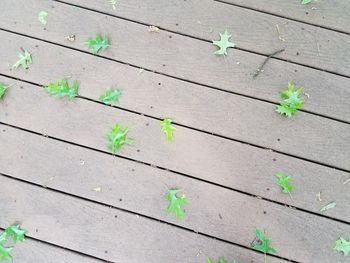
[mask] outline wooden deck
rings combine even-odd
[[[344,263],[350,259],[333,249],[339,236],[350,239],[350,2],[345,0],[333,1],[321,0],[302,6],[299,0],[120,0],[114,10],[109,1],[83,0],[0,0],[0,35],[2,46],[0,52],[0,82],[10,86],[0,105],[0,231],[17,221],[28,232],[27,243],[16,245],[12,253],[15,263],[71,263],[75,262],[152,263],[204,263],[208,257],[215,263],[219,257],[246,263],[264,262],[264,254],[251,249],[256,227],[265,230],[278,254],[266,256],[267,262]],[[274,112],[281,92],[289,81],[304,88],[305,108],[292,118],[285,118]],[[63,77],[78,80],[80,96],[72,101],[50,97],[41,87]],[[105,135],[116,122],[129,127],[129,136],[136,140],[134,145],[124,147],[115,157],[107,148]],[[168,205],[165,196],[169,188],[180,188],[189,200],[183,221],[165,212]],[[237,46],[229,51],[226,57],[214,56],[215,47],[211,44],[226,28]],[[90,53],[85,42],[96,33],[107,34],[112,46],[97,55]],[[107,87],[119,88],[123,93],[118,106],[107,106],[97,100]],[[295,190],[291,197],[281,192],[274,175],[278,172],[291,175]],[[33,60],[28,71],[11,69],[21,48],[31,52]],[[158,122],[165,117],[171,118],[176,126],[175,141],[168,144]],[[254,79],[253,74],[270,54],[282,49],[286,50],[269,59],[262,72]],[[40,24],[37,17],[40,10],[48,13],[46,26]],[[331,202],[336,202],[335,208],[320,213],[321,208]],[[159,33],[149,32],[149,24],[161,28]],[[70,35],[75,35],[75,42],[65,39]],[[93,191],[100,186],[101,192]]]

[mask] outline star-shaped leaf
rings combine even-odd
[[[295,187],[290,184],[291,176],[285,176],[285,175],[281,173],[277,173],[276,175],[279,179],[278,185],[282,188],[283,192],[286,193],[291,194]]]
[[[51,83],[46,86],[45,85],[45,90],[51,95],[55,96],[59,98],[67,97],[70,99],[72,99],[78,96],[78,84],[76,80],[74,81],[71,87],[70,88],[66,79],[62,79],[62,80],[55,83]]]
[[[235,44],[231,42],[230,41],[231,35],[225,29],[225,31],[222,35],[220,32],[220,39],[219,41],[213,40],[213,44],[219,47],[219,50],[215,51],[214,54],[221,55],[227,55],[227,48],[234,47],[235,47]]]
[[[107,105],[117,105],[115,104],[119,103],[119,98],[122,94],[122,92],[118,90],[109,89],[102,95],[101,95],[99,99],[104,103]]]
[[[10,251],[11,252],[13,248],[7,248],[3,247],[0,243],[0,261],[11,260],[12,260],[12,256],[10,255]]]
[[[109,148],[112,152],[114,154],[118,151],[119,151],[121,147],[125,144],[126,144],[130,145],[134,143],[134,140],[127,138],[128,128],[129,127],[127,127],[123,129],[121,127],[119,124],[116,124],[111,130],[109,134],[107,135],[108,145]]]
[[[87,40],[87,44],[90,49],[92,49],[93,53],[93,54],[97,54],[99,51],[107,49],[109,46],[109,40],[107,36],[106,36],[102,38],[100,34],[96,34],[96,39],[90,38]]]
[[[263,232],[257,228],[256,229],[256,236],[259,241],[259,244],[253,246],[253,249],[260,251],[266,254],[269,253],[277,253],[277,251],[273,248],[270,245],[270,239],[266,236],[265,236]]]
[[[294,85],[290,83],[289,82],[288,87],[288,88],[280,93],[280,104],[281,105],[277,106],[276,112],[280,113],[282,115],[286,115],[287,117],[291,117],[300,109],[304,107],[303,102],[304,102],[303,98],[298,97],[302,93],[302,89],[300,87],[298,90],[294,90]]]
[[[8,87],[1,83],[0,84],[0,99],[2,99],[5,93],[8,88]]]
[[[162,131],[166,134],[166,137],[169,142],[172,142],[174,139],[174,134],[173,134],[176,129],[172,124],[172,120],[168,118],[165,119],[160,122],[161,127]]]
[[[16,242],[18,241],[22,242],[25,241],[25,234],[28,232],[25,230],[21,230],[18,225],[13,225],[5,229],[5,234],[6,232],[7,237],[12,237],[14,243],[18,243]]]
[[[183,219],[184,217],[184,212],[182,208],[183,205],[188,204],[187,198],[183,195],[181,197],[177,197],[177,193],[181,190],[176,189],[172,189],[168,191],[167,195],[167,199],[170,203],[167,209],[167,213],[175,213],[176,218],[179,219]]]
[[[11,67],[17,69],[21,66],[25,69],[28,69],[30,64],[32,63],[32,58],[30,53],[26,50],[24,50],[22,55],[22,53],[20,53],[18,54],[19,60]]]
[[[340,237],[336,242],[336,244],[334,248],[336,251],[341,252],[345,255],[343,256],[348,256],[350,251],[350,239],[348,240],[343,239],[345,238]]]

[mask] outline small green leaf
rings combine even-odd
[[[46,19],[48,15],[48,13],[44,11],[40,11],[42,12],[39,12],[38,17],[39,22],[43,25],[46,25],[47,23]]]
[[[270,245],[270,241],[268,237],[264,235],[264,233],[260,230],[257,227],[255,231],[256,232],[256,236],[260,243],[261,244],[254,245],[252,246],[253,248],[254,249],[262,252],[266,254],[268,253],[272,253],[274,254],[278,252],[273,248]]]
[[[70,88],[66,79],[62,79],[62,80],[55,83],[51,83],[44,87],[45,89],[49,94],[59,98],[68,97],[70,100],[78,96],[78,84],[76,80],[72,82],[74,83],[73,84]]]
[[[213,263],[213,261],[209,258],[207,258],[205,263]]]
[[[227,48],[234,47],[235,47],[235,44],[231,42],[230,41],[231,35],[225,29],[225,31],[222,35],[220,32],[220,39],[219,41],[213,40],[212,43],[220,48],[218,49],[220,50],[215,51],[214,54],[221,55],[227,55]]]
[[[331,209],[335,207],[336,207],[336,202],[332,202],[328,204],[323,207],[320,211],[321,212],[323,212],[329,209]]]
[[[97,54],[99,51],[107,49],[109,46],[109,40],[107,36],[106,36],[102,38],[100,34],[96,34],[96,39],[90,38],[87,40],[87,44],[90,49],[92,49],[93,53],[93,54]]]
[[[176,189],[172,189],[168,191],[167,195],[167,199],[170,203],[167,209],[167,213],[175,213],[176,218],[179,219],[179,220],[184,218],[184,212],[182,208],[183,205],[188,204],[187,198],[183,195],[181,197],[177,197],[177,193],[181,190]]]
[[[165,119],[160,122],[160,123],[162,131],[166,134],[166,137],[169,142],[172,142],[174,139],[174,134],[173,134],[176,129],[172,124],[172,120],[168,118]]]
[[[314,1],[315,0],[301,0],[301,4],[304,5],[308,4]]]
[[[117,90],[109,89],[102,95],[101,95],[99,99],[104,103],[107,105],[115,105],[119,103],[119,98],[122,94],[121,91]]]
[[[220,258],[218,263],[227,263],[227,262],[224,258]]]
[[[11,252],[13,248],[7,248],[3,247],[0,243],[0,261],[8,260],[12,260],[12,256],[10,255],[10,251]]]
[[[6,232],[7,237],[12,237],[14,243],[18,243],[16,242],[18,241],[22,242],[25,241],[25,234],[28,232],[25,230],[21,230],[18,225],[13,225],[5,229],[5,234]]]
[[[291,176],[285,176],[285,175],[281,173],[277,173],[276,175],[279,179],[278,184],[282,189],[284,193],[286,193],[291,194],[295,187],[290,184]]]
[[[110,3],[114,11],[115,9],[116,11],[117,1],[117,0],[109,0]]]
[[[288,87],[288,88],[280,93],[280,104],[281,105],[277,106],[276,112],[280,113],[281,115],[285,115],[288,117],[292,117],[298,110],[303,108],[303,102],[304,102],[303,98],[300,98],[299,95],[301,94],[302,90],[301,88],[295,91],[294,89],[294,85],[290,83],[289,82]]]
[[[0,84],[0,99],[2,99],[3,98],[5,94],[7,89],[8,89],[8,87],[1,83]]]
[[[127,138],[128,128],[129,127],[127,127],[123,129],[121,127],[119,124],[116,124],[111,130],[109,134],[107,134],[108,146],[108,147],[112,152],[114,154],[119,151],[121,147],[125,144],[126,144],[130,145],[134,143],[134,140]]]
[[[346,240],[344,238],[340,237],[336,242],[336,244],[334,248],[335,250],[339,252],[343,252],[344,256],[348,256],[348,255],[350,251],[350,239]]]
[[[29,68],[29,64],[33,63],[32,62],[31,54],[26,50],[25,49],[23,54],[21,53],[18,54],[19,60],[11,67],[17,69],[21,66],[25,69],[27,69]]]

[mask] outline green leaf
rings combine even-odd
[[[184,218],[184,212],[182,208],[183,205],[188,204],[187,198],[183,195],[181,197],[177,197],[177,193],[181,190],[175,189],[170,189],[167,194],[167,199],[170,203],[167,209],[167,213],[175,213],[176,218],[179,219],[179,220]]]
[[[2,99],[5,94],[7,89],[8,89],[8,87],[1,83],[0,84],[0,99]]]
[[[218,263],[227,263],[227,261],[225,259],[221,258],[220,258]]]
[[[99,99],[104,103],[107,105],[115,105],[119,103],[119,98],[122,94],[121,91],[117,90],[109,89],[102,95],[101,95]]]
[[[109,0],[110,3],[114,11],[115,9],[116,11],[117,1],[117,0]]]
[[[42,12],[39,12],[38,17],[39,22],[43,25],[46,25],[47,23],[46,19],[48,15],[48,13],[44,11],[40,11]]]
[[[294,89],[294,85],[290,83],[289,82],[288,87],[288,88],[280,93],[280,105],[277,107],[276,112],[280,113],[282,115],[286,115],[287,117],[291,117],[300,109],[304,107],[303,102],[304,102],[303,98],[300,98],[299,95],[301,94],[302,90],[301,88],[295,91]]]
[[[0,243],[0,261],[7,260],[12,260],[12,256],[10,255],[10,251],[11,252],[13,248],[7,248],[3,247]]]
[[[230,36],[226,29],[225,31],[222,35],[220,32],[220,40],[218,41],[212,40],[213,44],[219,47],[219,50],[215,51],[214,54],[221,55],[227,55],[227,48],[234,47],[235,47],[235,44],[231,42],[230,43],[231,34]]]
[[[340,237],[336,242],[336,244],[334,248],[335,250],[339,252],[343,252],[344,256],[348,256],[348,255],[350,251],[350,239],[346,240],[344,238]]]
[[[295,187],[290,184],[291,176],[285,176],[285,175],[281,173],[277,173],[276,175],[279,179],[278,185],[282,188],[283,192],[286,193],[291,194]]]
[[[25,241],[25,234],[28,232],[25,230],[21,230],[18,225],[14,225],[5,229],[5,234],[6,232],[7,237],[12,237],[14,243],[18,243],[16,242],[18,241],[22,242]]]
[[[19,60],[11,67],[17,69],[21,66],[25,69],[27,69],[29,68],[29,64],[33,63],[32,62],[31,54],[26,50],[25,49],[23,54],[21,53],[18,54]]]
[[[213,263],[213,261],[209,258],[207,258],[205,263]]]
[[[176,129],[172,124],[172,120],[168,118],[167,118],[160,122],[160,123],[162,131],[166,134],[166,137],[169,142],[172,142],[174,139],[174,134],[173,134]]]
[[[301,0],[301,4],[303,5],[308,4],[314,1],[315,0]]]
[[[336,202],[332,202],[328,204],[323,207],[320,211],[321,212],[323,212],[329,209],[331,209],[335,207],[336,207]]]
[[[273,248],[270,245],[270,241],[268,237],[264,235],[264,233],[260,230],[257,227],[256,229],[256,236],[260,243],[261,244],[254,245],[253,248],[254,249],[258,251],[260,251],[266,254],[268,253],[272,253],[274,254],[278,252]]]
[[[66,79],[62,79],[62,80],[55,83],[51,83],[46,86],[45,85],[45,89],[49,94],[59,98],[67,97],[70,99],[72,99],[78,96],[78,84],[76,80],[72,82],[74,83],[73,84],[70,88]]]
[[[107,49],[109,46],[109,40],[107,36],[106,36],[102,38],[100,34],[96,34],[96,39],[90,38],[87,40],[87,44],[90,49],[92,49],[93,53],[93,54],[97,54],[99,51]]]
[[[116,124],[111,130],[109,134],[107,136],[108,143],[108,147],[112,152],[114,154],[119,151],[121,147],[125,144],[126,144],[130,145],[134,143],[134,140],[127,138],[128,128],[129,127],[127,127],[123,129],[121,127],[119,124]]]

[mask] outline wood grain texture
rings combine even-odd
[[[125,146],[119,154],[123,156],[183,173],[221,185],[310,210],[317,213],[322,206],[317,200],[315,195],[320,191],[324,194],[325,202],[335,198],[344,209],[337,211],[329,211],[332,216],[349,222],[349,217],[346,211],[348,197],[345,193],[348,186],[342,184],[349,178],[349,174],[262,149],[193,131],[185,128],[177,127],[174,144],[169,144],[160,130],[158,121],[125,112],[83,100],[77,100],[72,102],[60,101],[50,98],[40,88],[24,85],[18,88],[13,87],[8,91],[4,103],[0,105],[1,112],[0,120],[4,122],[58,138],[101,150],[107,151],[105,136],[111,126],[117,121],[123,126],[130,126],[130,137],[136,139],[136,144],[129,147]],[[293,176],[293,182],[296,186],[296,196],[294,202],[287,196],[279,194],[280,190],[275,186],[276,180],[273,175],[279,171]],[[332,191],[336,188],[340,191]]]
[[[232,39],[238,48],[264,54],[270,54],[277,50],[284,48],[285,52],[281,53],[277,57],[290,61],[350,76],[350,36],[325,29],[246,9],[209,0],[201,0],[181,1],[175,0],[165,1],[151,0],[147,1],[139,0],[133,0],[119,3],[117,9],[113,10],[108,2],[101,3],[93,0],[64,0],[64,2],[76,4],[106,13],[149,24],[153,24],[169,30],[204,39],[210,41],[219,37],[219,33],[227,29],[232,35]],[[342,16],[348,16],[345,10],[337,9],[341,7],[336,5],[337,10],[344,12]],[[350,4],[345,1],[343,5],[350,10]],[[273,3],[262,1],[267,6],[272,6]],[[236,56],[235,51],[231,51],[229,56]],[[301,11],[306,8],[300,7]],[[213,52],[208,52],[209,56]],[[298,2],[293,0],[289,2]]]
[[[101,263],[105,261],[92,258],[85,256],[60,248],[38,241],[31,239],[27,239],[25,243],[17,244],[10,254],[13,256],[13,262],[24,263],[34,263],[32,262],[41,263],[74,263],[78,262],[87,263]],[[1,226],[5,225],[1,221]],[[0,196],[2,196],[1,192]]]
[[[1,199],[0,208],[7,211],[6,215],[0,214],[0,220],[3,224],[20,219],[24,228],[28,229],[30,236],[78,251],[84,252],[112,262],[136,263],[142,261],[152,263],[167,262],[171,263],[182,262],[205,262],[206,257],[218,258],[222,256],[229,258],[237,258],[246,262],[260,262],[263,257],[262,254],[209,238],[159,222],[115,209],[85,201],[62,194],[55,193],[48,190],[5,178],[0,175],[0,183],[7,186],[1,193]],[[269,257],[269,262],[287,262],[282,260]],[[254,231],[250,231],[251,237],[246,237],[247,241],[253,238]],[[343,226],[339,226],[335,231],[340,231]],[[345,262],[339,256],[340,262]]]
[[[171,33],[151,34],[147,27],[72,7],[62,4],[53,4],[49,2],[17,2],[1,1],[0,7],[6,9],[7,5],[11,4],[7,16],[1,18],[0,23],[1,27],[37,37],[60,44],[83,50],[87,50],[85,43],[88,37],[93,37],[94,32],[108,33],[113,46],[101,55],[173,76],[227,90],[259,98],[276,101],[278,100],[278,92],[285,88],[288,82],[293,82],[302,87],[307,94],[313,93],[311,98],[317,97],[318,103],[311,109],[317,111],[317,107],[326,108],[322,112],[328,114],[329,108],[338,106],[328,102],[328,97],[333,95],[333,90],[340,90],[340,93],[347,95],[334,97],[339,103],[347,105],[345,98],[349,98],[349,79],[336,76],[304,67],[275,60],[271,60],[263,73],[256,79],[252,79],[252,75],[265,59],[265,57],[237,50],[233,50],[227,58],[217,57],[212,54],[215,49],[212,44],[192,39]],[[35,17],[28,16],[23,13],[22,18],[18,20],[18,12],[22,12],[23,6],[37,10],[50,10],[51,19],[45,30]],[[73,44],[63,38],[71,34],[75,34],[77,39]],[[342,119],[349,119],[347,111],[341,114]],[[327,93],[327,98],[323,96],[318,96],[321,90]],[[61,14],[65,14],[65,19],[61,20]]]
[[[340,31],[350,33],[350,19],[349,15],[350,11],[350,6],[348,1],[340,0],[333,1],[321,0],[314,1],[312,4],[304,5],[299,4],[302,1],[294,0],[258,0],[260,1],[252,0],[221,0],[225,2],[238,5],[285,17],[298,20],[305,22]]]

